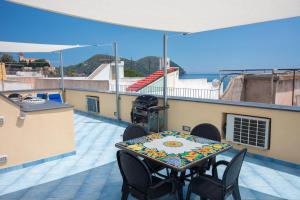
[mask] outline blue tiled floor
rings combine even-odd
[[[82,200],[115,200],[120,199],[120,192],[122,181],[116,162],[115,154],[117,150],[113,145],[121,140],[121,135],[124,130],[124,126],[107,120],[80,113],[75,113],[74,118],[76,138],[76,155],[71,156],[3,174],[0,174],[0,199],[13,200],[19,199],[22,200],[65,200],[69,199]],[[242,199],[300,199],[300,170],[266,161],[262,161],[251,157],[246,157],[240,176],[240,186]],[[217,158],[222,159],[230,160],[233,154],[231,151]],[[174,197],[170,196],[163,199],[174,199]],[[194,200],[199,197],[193,196]]]

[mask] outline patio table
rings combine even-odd
[[[184,172],[186,169],[191,167],[204,160],[217,155],[218,154],[228,150],[232,147],[231,145],[226,143],[222,143],[191,135],[186,133],[175,131],[163,131],[165,132],[156,133],[122,142],[120,142],[115,145],[116,147],[130,152],[135,154],[135,155],[149,159],[159,163],[164,166],[168,167],[172,170],[171,174],[177,178],[182,185],[183,180],[180,180],[181,177],[177,177],[179,172]],[[178,193],[180,200],[182,197],[182,186],[181,186]]]

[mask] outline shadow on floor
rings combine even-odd
[[[44,184],[38,185],[1,196],[0,197],[1,200],[62,200],[74,199],[75,200],[117,200],[121,199],[120,191],[122,183],[122,179],[118,169],[117,162],[111,162],[111,163],[79,173],[53,181]],[[241,187],[241,191],[242,199],[280,199],[280,198],[243,187]],[[162,199],[175,199],[171,195]],[[194,195],[193,194],[192,199],[198,199],[200,198]],[[183,190],[186,191],[186,186]],[[129,199],[134,199],[130,197]]]
[[[300,168],[296,167],[292,167],[277,163],[273,161],[264,160],[256,158],[256,157],[251,154],[247,153],[247,156],[245,157],[245,161],[252,164],[262,166],[262,167],[266,167],[278,171],[285,173],[287,173],[295,176],[300,177]],[[221,154],[222,155],[227,156],[231,158],[236,154],[236,150],[230,150]]]

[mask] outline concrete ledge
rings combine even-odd
[[[59,159],[66,157],[71,156],[76,154],[76,151],[73,151],[65,153],[50,157],[33,161],[25,163],[22,164],[0,169],[0,174],[1,174],[25,168],[33,166],[47,162]]]
[[[21,111],[26,112],[30,112],[47,110],[60,109],[68,108],[72,108],[74,107],[70,105],[65,103],[59,103],[51,101],[48,101],[42,104],[36,104],[20,103],[16,102],[5,96],[3,92],[0,92],[0,96],[4,98],[19,108]],[[17,92],[34,91],[45,91],[50,89],[42,89],[40,90],[25,90],[14,91],[12,92]],[[58,89],[52,89],[55,90],[60,90]],[[7,90],[6,92],[8,92]]]
[[[249,107],[265,109],[278,110],[285,111],[300,112],[300,106],[290,106],[271,104],[262,103],[250,102],[245,102],[235,101],[223,100],[203,99],[194,98],[178,97],[168,97],[169,100],[174,100],[187,101],[204,103],[215,104],[223,105],[236,106]],[[86,89],[82,89],[66,88],[66,90],[82,91],[91,92],[106,93],[111,94],[115,94],[115,92],[111,91],[103,91]],[[133,96],[138,96],[142,94],[136,94],[126,93],[120,92],[120,95]],[[162,96],[158,95],[156,95],[157,97],[162,98]]]
[[[26,112],[44,111],[45,110],[63,109],[68,108],[73,108],[73,106],[69,105],[69,104],[53,102],[54,101],[47,101],[47,102],[40,104],[35,104],[21,103],[20,107],[21,111]]]
[[[4,94],[7,93],[12,93],[23,92],[27,92],[42,91],[49,91],[56,90],[54,91],[61,90],[63,89],[61,88],[46,88],[42,89],[44,88],[40,88],[38,89],[33,89],[17,90],[8,90],[2,91],[0,92]]]

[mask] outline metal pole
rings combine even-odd
[[[3,63],[0,63],[1,76],[3,77],[1,77],[2,89],[1,87],[2,91],[4,91],[4,75],[6,68],[5,67],[5,63],[1,64]]]
[[[295,79],[296,71],[294,68],[293,73],[293,84],[292,88],[293,86],[292,95],[292,105],[293,107],[295,103],[294,100],[295,86]]]
[[[163,100],[164,104],[163,104],[165,108],[164,111],[164,121],[163,119],[164,125],[164,130],[167,130],[168,126],[167,127],[168,123],[167,109],[167,34],[165,33],[163,37],[163,61],[164,69],[163,67],[164,72],[163,83]]]
[[[115,85],[116,89],[115,87],[116,93],[116,117],[119,121],[120,119],[120,109],[119,92],[119,69],[118,65],[117,50],[117,44],[115,41],[113,44],[113,48],[115,60],[115,71],[116,77],[115,75],[116,83]]]
[[[1,80],[1,90],[0,91],[4,91],[4,76],[5,64],[0,63],[0,68],[1,72],[0,70],[1,78],[0,76]],[[4,64],[4,69],[3,67]]]
[[[58,53],[60,53],[60,66],[61,80],[61,88],[64,93],[64,76],[63,65],[62,50]]]
[[[2,77],[1,82],[2,87],[2,91],[4,91],[4,77]]]

